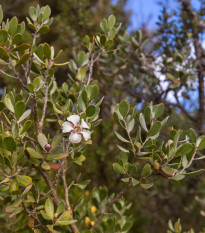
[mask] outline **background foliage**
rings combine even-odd
[[[125,1],[118,1],[114,6],[110,0],[100,1],[69,0],[63,1],[34,1],[28,2],[20,0],[12,0],[6,1],[1,2],[5,18],[11,19],[14,15],[18,17],[19,22],[26,19],[29,6],[42,6],[49,5],[54,19],[51,29],[48,33],[37,39],[38,43],[47,43],[53,45],[56,51],[64,50],[57,63],[63,63],[70,60],[70,65],[59,66],[55,70],[55,76],[57,84],[62,86],[61,92],[69,95],[76,94],[74,90],[71,94],[66,90],[66,86],[71,86],[70,80],[76,76],[76,71],[71,65],[73,61],[77,61],[78,52],[82,50],[84,35],[92,36],[101,30],[99,25],[102,19],[112,14],[116,16],[116,25],[122,24],[120,31],[115,39],[115,44],[113,48],[117,50],[109,54],[103,54],[94,65],[93,76],[98,82],[100,88],[99,99],[104,96],[104,100],[101,105],[100,117],[103,121],[94,131],[92,135],[93,144],[85,151],[86,162],[72,170],[71,178],[76,179],[81,172],[83,180],[92,180],[91,184],[87,187],[85,193],[89,198],[92,188],[107,185],[110,194],[113,192],[118,193],[125,185],[120,181],[123,175],[114,173],[112,164],[119,160],[119,151],[116,146],[119,141],[113,131],[116,131],[126,138],[126,133],[118,125],[112,117],[115,105],[125,98],[129,101],[131,106],[137,106],[137,117],[152,100],[153,105],[163,103],[165,107],[165,115],[171,115],[167,124],[161,131],[163,140],[168,140],[171,129],[182,129],[187,131],[190,127],[197,131],[197,137],[205,133],[204,98],[204,51],[202,43],[204,28],[204,17],[205,3],[201,0],[201,7],[197,12],[192,8],[188,0],[178,1],[179,8],[172,12],[162,7],[156,31],[148,31],[145,24],[142,30],[126,32],[129,25],[129,15],[124,9]],[[157,177],[154,185],[150,190],[143,189],[139,186],[129,190],[126,194],[126,201],[115,209],[127,206],[126,215],[135,223],[129,232],[165,232],[169,218],[175,223],[179,217],[183,226],[183,230],[187,231],[192,227],[196,232],[205,231],[204,218],[204,175],[184,179],[179,186],[171,185],[166,179]],[[2,89],[6,86],[8,91],[12,91],[14,87],[18,90],[18,81],[4,77],[1,73],[0,83],[1,93],[3,95]],[[55,136],[57,129],[55,124],[47,123],[48,131],[52,138]],[[204,162],[201,160],[194,164],[190,171],[197,170],[204,167]],[[31,31],[24,34],[25,42],[29,43],[32,39]],[[10,202],[9,198],[1,199],[1,209],[3,215],[5,202]],[[1,218],[1,227],[5,226],[5,219]],[[13,224],[12,220],[7,222],[9,228]],[[88,209],[94,205],[87,201]],[[65,95],[59,100],[63,104]],[[139,126],[140,123],[138,119],[135,125]],[[197,156],[203,156],[202,150]],[[143,138],[147,135],[143,131]]]

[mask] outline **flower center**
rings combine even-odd
[[[78,125],[74,128],[78,131],[81,131],[81,127]]]

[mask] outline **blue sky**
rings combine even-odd
[[[157,19],[160,12],[162,8],[163,7],[156,3],[160,1],[159,0],[128,0],[128,2],[125,9],[130,11],[132,12],[131,17],[131,22],[130,29],[137,29],[144,23],[148,24],[150,28],[152,28],[156,26]],[[177,5],[176,0],[160,0],[164,2],[169,9],[173,9],[177,7]],[[199,7],[200,1],[201,0],[191,0],[192,4],[193,7],[197,9]]]
[[[144,24],[148,25],[149,28],[152,29],[156,28],[156,22],[158,21],[158,17],[162,9],[162,5],[158,5],[159,0],[128,0],[127,4],[125,8],[127,11],[131,11],[131,19],[130,17],[131,24],[127,31],[129,31],[138,29]],[[177,3],[177,0],[161,0],[169,10],[176,9],[179,5],[179,3]],[[191,0],[191,1],[193,8],[198,9],[200,5],[200,0]],[[198,92],[194,91],[193,91],[189,93],[192,97],[192,101],[197,99],[198,97]],[[176,101],[171,92],[168,97],[169,101],[174,102]],[[187,109],[187,106],[191,112],[194,108],[190,108],[189,104],[187,105],[187,103],[183,103]],[[179,99],[181,100],[181,95],[179,95]],[[193,102],[197,103],[199,102],[195,101]]]

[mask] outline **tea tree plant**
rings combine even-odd
[[[119,149],[119,160],[113,164],[114,171],[119,174],[121,179],[124,183],[124,188],[117,194],[111,194],[105,186],[95,187],[90,191],[85,190],[91,180],[83,180],[80,174],[73,173],[76,166],[82,166],[86,158],[86,148],[94,143],[94,130],[102,122],[99,118],[100,108],[103,98],[99,98],[99,86],[97,81],[93,79],[93,72],[94,64],[103,56],[118,52],[115,46],[115,37],[118,33],[120,28],[113,15],[101,21],[100,26],[102,31],[92,36],[85,35],[82,44],[85,50],[79,51],[69,62],[57,63],[62,51],[56,51],[54,47],[46,43],[41,43],[41,36],[49,32],[53,20],[49,6],[41,7],[29,7],[29,16],[25,27],[25,22],[19,23],[16,16],[9,20],[4,19],[2,7],[0,10],[0,53],[1,77],[15,81],[15,88],[5,88],[0,104],[0,115],[1,119],[0,134],[0,167],[1,217],[4,221],[0,228],[5,232],[111,232],[129,232],[133,224],[133,220],[128,211],[132,204],[123,198],[127,190],[136,186],[140,186],[144,189],[150,189],[159,175],[173,183],[177,184],[187,176],[203,173],[204,169],[189,172],[189,168],[194,161],[202,158],[197,153],[205,148],[205,136],[198,137],[192,128],[184,133],[180,130],[171,129],[170,139],[162,141],[160,130],[164,127],[169,117],[163,118],[164,104],[153,105],[152,103],[144,109],[144,112],[139,114],[136,107],[130,106],[129,100],[123,100],[115,106],[113,116],[118,126],[115,133],[120,143],[115,147]],[[58,66],[68,66],[72,73],[69,77],[68,81],[59,86],[55,78],[55,70]]]

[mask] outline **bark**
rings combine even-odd
[[[196,56],[198,64],[197,65],[198,80],[199,106],[198,115],[197,126],[199,134],[204,134],[204,130],[205,106],[205,100],[204,73],[205,75],[203,64],[203,54],[203,49],[200,43],[199,38],[199,27],[197,27],[198,22],[196,13],[192,8],[190,1],[191,0],[183,0],[182,3],[182,10],[187,14],[189,21],[189,26],[192,32],[193,36],[193,40],[195,51]]]

